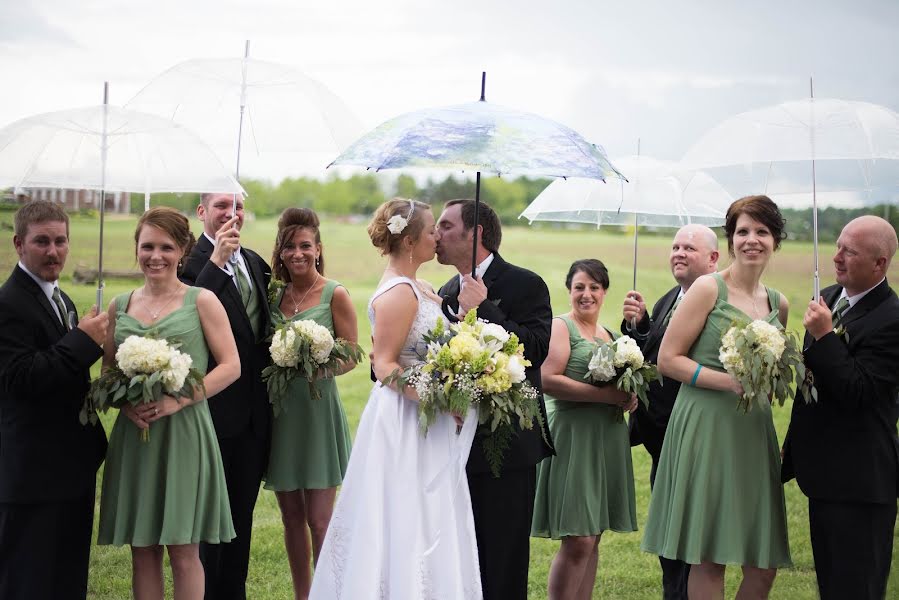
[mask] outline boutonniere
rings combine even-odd
[[[807,405],[808,404],[818,401],[818,393],[814,383],[814,376],[812,370],[807,368],[804,364],[800,363],[796,366],[797,377],[801,382],[798,389],[805,399]]]
[[[844,325],[841,325],[834,329],[834,333],[842,340],[847,344],[849,343],[849,335]]]
[[[274,277],[270,281],[267,290],[267,298],[270,305],[275,303],[278,300],[281,293],[286,287],[286,283]]]

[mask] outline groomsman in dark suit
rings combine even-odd
[[[184,267],[182,278],[186,283],[211,290],[218,296],[226,310],[237,346],[241,364],[240,378],[213,398],[209,404],[221,451],[236,538],[227,544],[201,544],[200,552],[206,575],[206,600],[245,600],[251,537],[253,512],[268,459],[271,434],[271,410],[261,372],[270,361],[265,340],[270,324],[267,290],[271,275],[271,268],[258,254],[240,245],[240,232],[244,218],[243,198],[237,197],[235,214],[232,194],[202,194],[197,213],[205,228]],[[215,368],[215,362],[210,358],[208,369]]]
[[[540,367],[548,352],[552,313],[548,289],[543,280],[533,272],[507,263],[498,253],[501,237],[501,226],[496,213],[484,203],[479,203],[478,222],[477,268],[475,278],[471,275],[475,206],[473,199],[449,201],[438,221],[437,258],[440,263],[453,266],[460,272],[440,288],[444,312],[451,321],[456,321],[472,308],[477,308],[478,317],[499,325],[517,335],[524,347],[524,355],[532,364],[526,371],[527,380],[541,391]],[[517,600],[527,598],[530,532],[536,483],[536,464],[554,452],[535,424],[533,430],[518,430],[505,454],[500,478],[495,478],[488,467],[479,436],[475,437],[467,467],[476,531],[484,600]],[[546,421],[541,393],[540,405]]]
[[[634,338],[648,361],[656,363],[661,342],[671,316],[682,297],[697,278],[716,271],[719,256],[717,236],[707,226],[692,224],[681,228],[674,237],[669,258],[671,272],[677,284],[657,301],[649,315],[642,295],[635,290],[629,291],[624,301],[621,332]],[[654,481],[668,421],[681,384],[673,380],[652,382],[648,395],[649,408],[638,402],[638,410],[630,416],[629,422],[631,445],[643,445],[652,458],[650,478],[651,487]],[[659,556],[663,577],[663,599],[668,600],[687,600],[687,587],[689,565],[681,561],[669,559]]]
[[[897,249],[897,234],[888,222],[878,217],[865,216],[850,221],[841,232],[833,259],[837,284],[822,290],[820,302],[810,302],[802,322],[807,331],[804,342],[804,361],[817,392],[817,401],[798,393],[794,401],[790,426],[784,444],[782,478],[785,482],[795,476],[802,492],[809,498],[810,534],[821,600],[883,600],[890,568],[899,489],[899,441],[897,435],[899,376],[899,299],[886,280],[886,274]]]
[[[0,290],[0,598],[7,600],[63,600],[86,599],[90,545],[94,512],[96,472],[105,455],[107,441],[102,425],[81,425],[78,415],[89,386],[89,368],[101,357],[109,316],[93,307],[79,322],[71,299],[59,289],[58,278],[65,264],[69,246],[69,220],[61,206],[47,201],[30,201],[16,212],[13,242],[20,261]]]

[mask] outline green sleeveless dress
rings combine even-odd
[[[780,479],[781,458],[770,403],[757,403],[747,415],[737,408],[738,397],[731,392],[706,389],[683,384],[677,397],[665,437],[642,545],[643,550],[671,559],[677,559],[693,564],[708,562],[779,569],[791,565],[783,489]],[[714,274],[718,287],[718,297],[704,327],[690,352],[690,357],[706,368],[724,371],[718,356],[721,338],[735,320],[748,320],[747,315],[727,302],[727,287],[720,275]],[[780,328],[778,317],[780,293],[768,288],[771,311],[764,320]]]
[[[149,441],[142,442],[136,425],[120,412],[111,431],[103,478],[99,518],[98,544],[144,546],[227,542],[235,538],[221,456],[207,401],[200,401],[150,425]],[[181,344],[180,350],[190,355],[196,370],[206,373],[208,358],[208,350],[196,305],[200,288],[191,287],[186,292],[183,305],[148,328],[126,313],[131,293],[116,296],[115,342],[120,345],[130,335],[144,336],[150,332]]]
[[[307,380],[297,377],[289,383],[289,403],[273,421],[271,449],[265,481],[265,489],[277,491],[291,491],[301,489],[324,489],[340,485],[346,472],[351,448],[351,438],[348,424],[334,377],[316,380],[315,385],[321,397],[315,401],[311,398]],[[340,284],[332,280],[327,280],[321,295],[320,303],[287,319],[279,309],[283,290],[271,305],[272,323],[277,324],[287,321],[312,320],[326,328],[335,336],[330,304],[334,291]]]
[[[538,466],[535,503],[531,531],[531,536],[558,539],[563,537],[596,535],[607,530],[629,532],[637,530],[634,478],[627,423],[617,421],[617,407],[605,404],[563,401],[544,395],[549,429],[555,444],[556,455],[544,459]],[[594,343],[582,337],[573,322],[568,317],[559,317],[567,324],[571,353],[563,375],[581,382],[586,373]]]

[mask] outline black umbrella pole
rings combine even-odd
[[[477,171],[476,176],[475,207],[473,229],[472,263],[471,274],[473,278],[476,276],[478,240],[478,230],[480,195],[480,189],[481,173]]]

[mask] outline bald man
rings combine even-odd
[[[896,233],[889,223],[879,217],[865,216],[850,221],[841,232],[833,259],[837,284],[822,290],[820,302],[811,301],[802,321],[806,332],[803,355],[817,392],[817,401],[812,401],[799,391],[794,401],[791,422],[784,442],[783,481],[795,477],[802,492],[809,498],[810,533],[821,600],[842,599],[884,599],[890,567],[899,488],[899,441],[897,435],[899,376],[899,300],[885,278],[898,245]]]
[[[677,284],[656,302],[650,316],[647,312],[643,296],[637,291],[629,291],[624,301],[621,331],[637,340],[647,360],[657,362],[659,348],[671,315],[682,297],[697,278],[716,271],[719,256],[717,236],[710,228],[701,225],[691,224],[679,229],[673,240],[669,260],[671,271]],[[681,384],[676,381],[667,379],[662,386],[662,382],[652,382],[648,396],[650,401],[648,410],[641,402],[629,421],[631,445],[643,444],[652,459],[650,481],[653,485],[668,421]],[[689,565],[680,561],[659,557],[663,574],[663,599],[668,600],[686,600]],[[632,322],[637,322],[636,330],[631,331]]]

